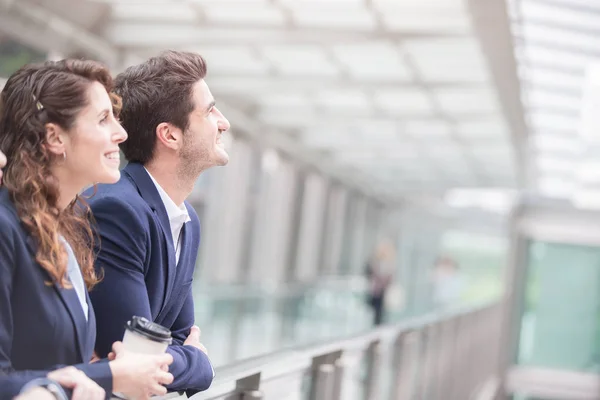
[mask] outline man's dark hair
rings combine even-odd
[[[207,70],[205,60],[198,54],[189,52],[167,51],[158,56],[151,58],[145,62],[128,68],[115,79],[115,91],[122,99],[122,108],[119,115],[122,125],[128,134],[128,140],[119,145],[128,161],[147,164],[153,157],[156,141],[156,129],[159,124],[165,122],[170,123],[185,131],[188,126],[190,113],[194,110],[193,89],[194,84],[205,78]]]

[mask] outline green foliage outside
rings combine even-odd
[[[0,36],[0,77],[8,77],[22,66],[28,63],[44,61],[47,57],[42,53],[27,47],[9,38]]]

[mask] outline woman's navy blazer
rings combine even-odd
[[[45,376],[48,372],[62,366],[72,365],[79,369],[105,389],[108,396],[112,391],[112,375],[108,364],[105,360],[89,365],[93,353],[96,335],[96,324],[94,312],[88,295],[89,314],[87,321],[74,288],[64,289],[50,282],[50,277],[35,260],[36,245],[22,224],[7,190],[0,187],[0,374],[3,378],[0,390],[0,400],[11,399],[17,395],[23,385],[34,378]]]

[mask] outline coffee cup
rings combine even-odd
[[[123,340],[123,344],[126,350],[137,353],[150,354],[161,354],[165,352],[167,348],[172,342],[172,336],[170,330],[143,317],[135,316],[130,320],[126,324]]]

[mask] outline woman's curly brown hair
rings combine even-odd
[[[88,90],[93,82],[100,82],[110,94],[112,87],[112,78],[107,68],[100,63],[84,60],[63,60],[26,65],[10,77],[0,95],[0,150],[6,154],[8,162],[4,170],[3,184],[10,194],[22,223],[35,240],[37,246],[36,261],[50,276],[52,280],[63,287],[71,287],[67,277],[67,252],[60,240],[61,234],[72,247],[88,289],[94,286],[99,280],[94,268],[93,236],[90,219],[90,208],[79,195],[64,211],[58,207],[59,193],[58,183],[51,171],[51,165],[57,161],[57,156],[48,150],[46,144],[46,124],[55,123],[67,131],[73,128],[78,115],[88,103]],[[116,110],[120,109],[120,99],[111,95]]]

